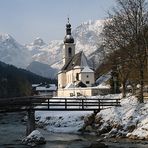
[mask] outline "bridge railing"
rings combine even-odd
[[[114,106],[120,106],[120,99],[102,98],[104,99],[94,98],[81,98],[83,97],[77,98],[50,98],[46,96],[32,96],[28,97],[20,97],[8,98],[0,99],[0,109],[14,109],[14,108],[22,110],[26,110],[31,108],[35,110],[100,110],[107,107]]]
[[[43,104],[35,103],[34,104],[38,110],[43,110],[48,108],[48,110],[61,110],[59,109],[68,110],[99,110],[105,107],[114,106],[120,106],[120,99],[102,99],[94,98],[96,99],[88,98],[42,98],[45,99],[45,102],[41,103]]]

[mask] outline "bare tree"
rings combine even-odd
[[[145,0],[117,0],[117,7],[113,9],[113,13],[109,15],[109,19],[106,21],[105,26],[103,31],[104,41],[106,48],[110,49],[111,53],[118,51],[116,56],[117,60],[117,67],[118,65],[120,71],[119,72],[121,76],[123,81],[123,85],[125,86],[126,80],[127,80],[130,73],[132,67],[136,67],[138,69],[139,73],[140,85],[141,85],[139,102],[142,103],[143,101],[143,91],[144,69],[147,53],[146,55],[147,43],[145,32],[145,28],[148,24],[148,10],[147,5]]]

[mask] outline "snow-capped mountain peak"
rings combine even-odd
[[[73,33],[74,38],[76,42],[76,48],[78,51],[83,50],[86,55],[88,55],[95,51],[98,47],[99,44],[101,44],[100,32],[101,33],[103,28],[104,20],[99,20],[93,21],[89,20],[88,22],[85,22],[80,25],[74,29],[72,33]]]
[[[34,42],[30,44],[33,46],[43,46],[47,44],[43,41],[44,40],[39,37],[38,37],[33,41]]]
[[[38,51],[48,45],[43,41],[43,39],[39,37],[37,37],[32,43],[25,45],[32,53],[33,54],[39,53],[38,52]]]
[[[15,42],[16,42],[14,38],[10,35],[6,33],[1,33],[0,36],[0,43],[8,42],[12,42],[10,43]]]
[[[88,56],[98,48],[98,44],[102,42],[101,41],[99,36],[103,28],[103,26],[104,20],[100,20],[92,21],[90,20],[87,22],[82,23],[72,31],[72,34],[74,38],[76,45],[76,53],[83,50],[86,55]],[[32,54],[33,60],[48,64],[52,64],[58,62],[62,60],[63,44],[63,39],[59,40],[57,40],[51,41],[47,44],[43,46],[36,46],[36,44],[32,44],[26,46],[31,50]],[[35,43],[39,41],[39,43],[42,42],[40,38],[36,38],[38,39],[33,42]],[[63,37],[64,39],[64,35],[63,33]]]
[[[0,60],[6,63],[16,65],[14,66],[25,68],[33,61],[37,61],[45,64],[52,65],[53,65],[55,69],[56,67],[61,68],[62,63],[63,45],[64,45],[63,41],[65,34],[63,34],[63,38],[60,40],[53,40],[46,44],[40,37],[36,38],[33,42],[24,46],[18,43],[11,35],[7,34],[0,34]],[[99,20],[93,21],[89,20],[88,22],[81,23],[79,26],[72,30],[72,34],[74,38],[76,46],[76,53],[83,50],[83,51],[87,57],[88,56],[98,49],[99,43],[101,46],[101,41],[100,34],[103,28],[103,26],[104,20]]]
[[[5,62],[5,63],[14,65],[18,67],[25,68],[31,61],[31,56],[27,48],[24,46],[18,43],[11,35],[7,34],[0,34],[0,61]]]

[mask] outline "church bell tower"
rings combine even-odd
[[[71,24],[69,22],[69,17],[68,19],[68,23],[66,25],[66,34],[64,40],[64,49],[63,56],[63,60],[64,66],[69,60],[70,59],[75,55],[75,46],[74,39],[71,34]]]

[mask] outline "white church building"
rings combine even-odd
[[[75,54],[75,44],[74,39],[71,34],[71,23],[70,25],[69,20],[68,18],[68,22],[66,25],[66,35],[64,39],[64,43],[63,60],[63,64],[64,64],[61,70],[59,71],[58,76],[58,89],[57,93],[58,97],[69,96],[90,96],[97,95],[98,93],[98,89],[95,87],[93,87],[95,82],[94,73],[94,71],[90,66],[88,62],[87,58],[83,52],[84,51],[78,52],[80,53]]]

